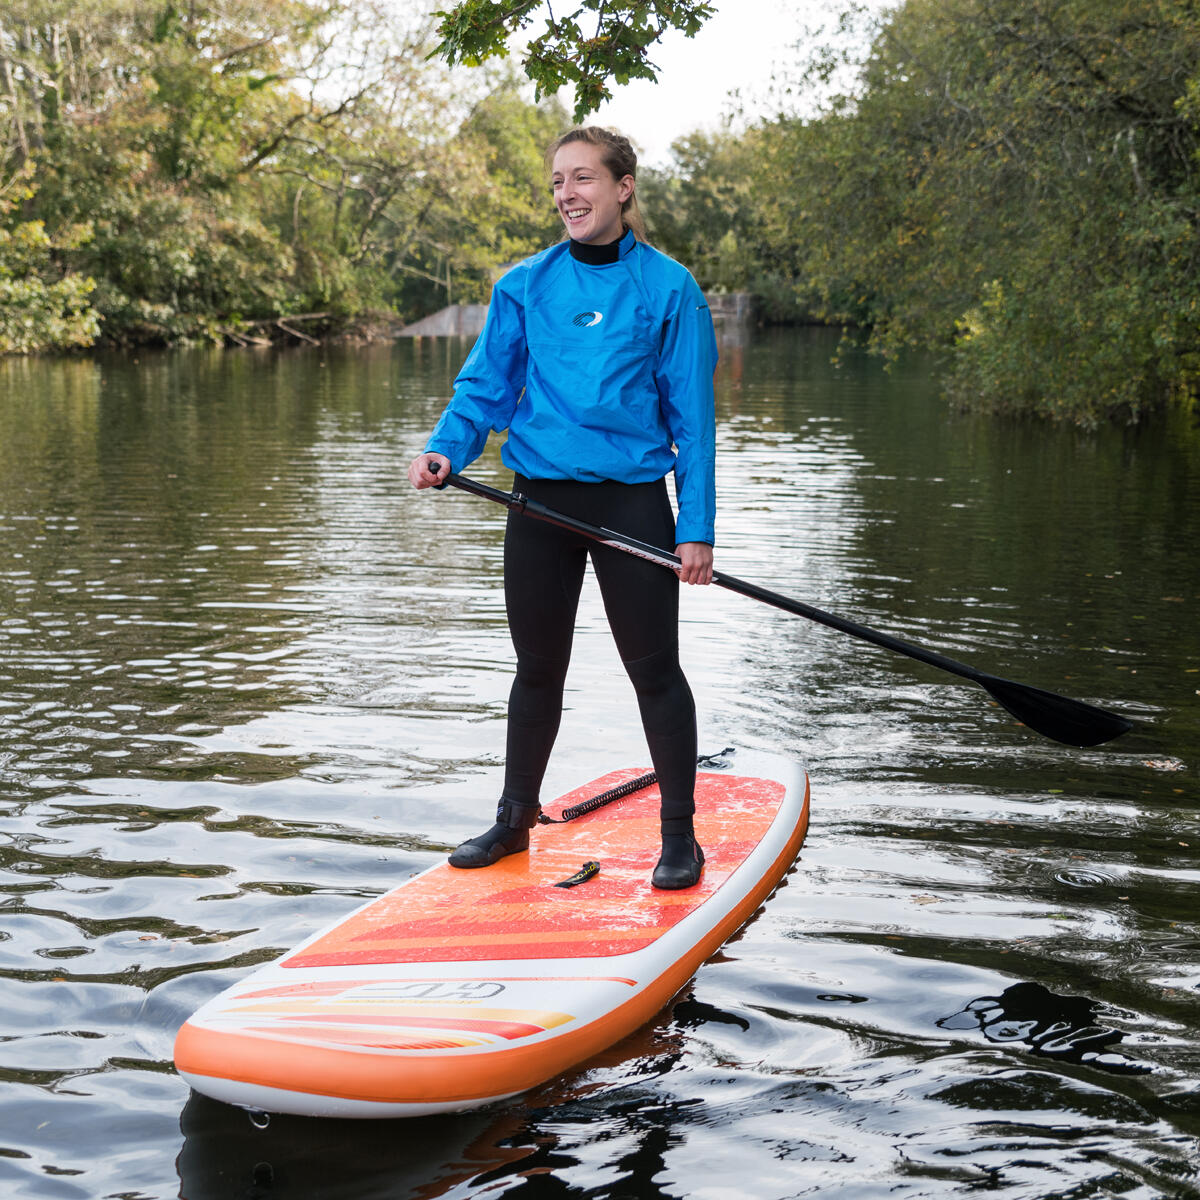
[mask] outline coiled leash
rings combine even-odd
[[[538,822],[542,824],[565,823],[592,812],[644,789],[658,781],[657,772],[651,771],[563,810],[561,816],[556,818],[539,813]],[[572,888],[591,879],[600,873],[600,863],[589,859],[573,876],[552,885],[559,888]],[[730,766],[728,758],[735,753],[735,748],[727,747],[717,753],[698,756],[697,766],[709,769],[721,769]]]
[[[651,771],[564,809],[558,819],[539,812],[538,822],[542,824],[565,823],[592,812],[635,793],[656,783],[658,779],[657,772]],[[728,756],[735,754],[735,748],[728,747],[716,753],[698,756],[697,766],[709,769],[721,769],[729,766]]]

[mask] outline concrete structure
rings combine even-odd
[[[483,328],[488,306],[481,304],[452,305],[400,329],[395,336],[410,337],[459,336],[477,337]]]
[[[746,322],[751,319],[753,307],[753,295],[747,292],[735,293],[710,293],[706,295],[715,323],[730,322]]]

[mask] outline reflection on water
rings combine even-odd
[[[1153,1070],[1149,1065],[1133,1061],[1113,1049],[1127,1037],[1124,1032],[1101,1025],[1096,1004],[1084,997],[1055,994],[1038,983],[1024,982],[1009,986],[1000,995],[972,1000],[959,1013],[937,1022],[942,1029],[963,1029],[977,1026],[987,1040],[994,1043],[1022,1043],[1036,1055],[1095,1066],[1117,1073],[1142,1074]]]
[[[411,494],[402,471],[436,417],[466,346],[450,339],[353,348],[0,362],[0,1120],[0,1189],[18,1197],[418,1197],[523,1194],[646,1196],[808,1195],[951,1195],[983,1187],[1016,1197],[1192,1195],[1200,1157],[1200,942],[1194,913],[1200,846],[1196,807],[1200,478],[1200,434],[1180,415],[1154,430],[1081,435],[948,414],[918,361],[889,372],[852,354],[834,371],[828,332],[761,332],[727,351],[719,378],[720,565],[731,573],[1002,675],[1126,711],[1139,725],[1112,747],[1073,751],[1020,730],[982,691],[717,588],[685,591],[681,639],[708,749],[735,743],[804,757],[813,779],[813,826],[788,883],[657,1021],[572,1075],[486,1113],[403,1122],[262,1121],[189,1095],[169,1066],[174,1029],[207,996],[344,912],[426,866],[476,828],[497,795],[511,657],[500,590],[500,510],[462,494]],[[632,700],[592,584],[586,585],[552,792],[646,758]],[[508,483],[493,446],[471,474],[500,487]]]

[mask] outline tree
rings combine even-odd
[[[687,266],[704,289],[718,291],[755,291],[771,317],[780,315],[774,303],[777,291],[776,266],[769,258],[758,189],[763,167],[764,148],[757,129],[738,134],[728,128],[714,133],[696,132],[677,140],[672,147],[672,166],[666,170],[639,172],[639,196],[654,243]],[[784,307],[789,314],[794,310],[789,302]]]
[[[334,12],[332,0],[198,0],[185,6],[106,0],[76,6],[57,0],[27,0],[0,20],[0,53],[4,55],[9,164],[33,168],[37,192],[22,206],[24,215],[64,229],[87,222],[93,237],[75,247],[72,264],[97,280],[92,300],[110,339],[145,341],[196,337],[217,338],[244,318],[287,310],[293,299],[294,250],[264,223],[245,181],[288,141],[325,120],[328,107],[302,95],[298,83],[321,79],[331,54],[321,29]]]
[[[393,258],[395,270],[418,282],[432,283],[442,290],[438,298],[443,304],[487,302],[496,270],[540,250],[561,235],[561,224],[551,204],[542,150],[560,132],[566,117],[559,104],[531,106],[522,98],[517,80],[507,76],[497,82],[470,112],[453,137],[441,148],[420,222],[406,242],[407,254]]]
[[[1188,0],[910,0],[883,19],[854,93],[832,99],[818,118],[782,120],[763,130],[764,143],[782,169],[765,170],[762,203],[775,217],[771,235],[793,258],[797,288],[817,290],[827,319],[868,323],[874,344],[889,353],[907,346],[942,347],[949,353],[949,392],[964,403],[1066,417],[1089,425],[1109,417],[1131,421],[1200,383],[1200,327],[1195,318],[1200,249],[1200,143],[1196,107],[1200,18]]]
[[[9,255],[43,291],[46,304],[87,282],[87,311],[110,342],[244,341],[301,314],[309,333],[329,332],[355,322],[414,318],[450,299],[484,299],[496,266],[545,243],[549,210],[536,149],[562,126],[561,110],[530,106],[508,79],[486,69],[451,87],[443,65],[430,60],[432,19],[401,20],[383,0],[194,0],[186,4],[137,0],[23,0],[0,14],[0,119],[8,173],[35,185],[0,214]],[[68,324],[60,324],[62,345],[76,344]]]
[[[41,221],[19,221],[11,228],[0,227],[0,354],[35,352],[55,348],[91,346],[98,332],[98,315],[88,302],[95,281],[62,268],[59,256],[86,242],[92,231],[84,224],[49,235]],[[0,191],[0,218],[12,210],[19,199],[28,199],[32,192],[22,176],[11,181],[7,189]]]
[[[611,97],[610,79],[622,85],[635,78],[657,79],[657,71],[648,54],[668,29],[677,29],[692,38],[716,9],[702,0],[568,0],[577,6],[558,18],[547,4],[543,31],[528,41],[522,55],[522,68],[536,86],[536,98],[554,94],[566,84],[574,85],[574,118],[578,123]],[[436,50],[451,64],[478,65],[493,57],[507,57],[509,44],[533,24],[543,7],[542,0],[462,0],[442,15],[438,31],[442,39]]]

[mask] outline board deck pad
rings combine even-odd
[[[541,825],[532,831],[530,849],[482,869],[460,870],[439,862],[214,998],[183,1025],[176,1043],[176,1066],[197,1091],[248,1107],[313,1115],[398,1116],[475,1107],[540,1083],[605,1048],[652,1017],[772,891],[798,852],[807,822],[807,780],[795,764],[760,755],[772,768],[766,776],[704,771],[697,775],[695,826],[707,860],[697,886],[662,892],[648,882],[659,852],[659,790],[654,784],[566,824]],[[562,810],[647,772],[637,767],[612,772],[562,797],[545,811],[556,818]],[[560,887],[588,862],[599,862],[599,872],[573,887]]]
[[[700,905],[720,886],[760,840],[773,812],[764,795],[778,803],[784,785],[772,781],[736,780],[701,774],[698,778],[696,835],[707,857],[699,885],[676,892],[647,890],[647,877],[657,858],[659,838],[657,785],[608,806],[557,829],[552,840],[534,830],[530,854],[510,856],[489,868],[461,871],[442,863],[404,889],[390,893],[305,949],[285,958],[282,965],[291,968],[396,962],[457,962],[499,957],[514,960],[618,955],[643,948]],[[555,818],[563,809],[645,773],[636,769],[613,772],[566,796],[546,811]],[[555,886],[575,874],[588,860],[601,863],[599,874],[572,889]]]

